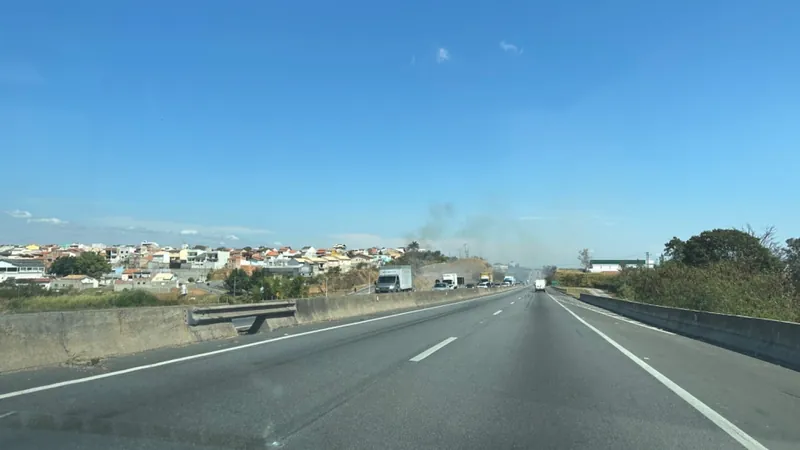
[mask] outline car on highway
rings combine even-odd
[[[433,290],[436,291],[442,291],[451,290],[451,286],[448,284],[443,283],[439,282],[434,285]]]
[[[482,282],[477,285],[478,288],[484,288],[488,289],[490,287],[488,282]]]

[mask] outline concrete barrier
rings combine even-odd
[[[296,319],[299,324],[343,319],[352,317],[365,316],[379,313],[397,311],[460,301],[508,291],[509,289],[498,288],[489,290],[475,289],[458,289],[450,291],[424,291],[412,293],[377,294],[331,297],[321,297],[296,300]]]
[[[800,323],[786,322],[774,320],[714,313],[654,305],[612,298],[581,294],[580,300],[587,303],[659,328],[704,341],[796,370],[800,370]]]
[[[15,314],[0,315],[0,373],[17,370],[60,364],[95,364],[102,358],[140,352],[163,347],[178,346],[209,340],[234,337],[239,335],[231,322],[197,326],[187,326],[187,307],[169,307],[122,308],[118,309]],[[296,300],[296,313],[292,316],[265,319],[270,330],[298,324],[334,320],[458,301],[503,292],[508,289],[479,290],[475,289],[460,289],[452,291],[350,296],[303,299]]]
[[[233,337],[238,335],[231,322],[199,327],[190,327],[185,324],[186,307],[146,307],[142,308],[32,313],[0,315],[0,373],[20,369],[59,364],[93,364],[105,357],[134,353],[167,346],[177,346],[214,339]]]

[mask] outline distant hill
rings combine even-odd
[[[415,272],[415,277],[414,284],[416,289],[427,290],[432,288],[436,280],[441,279],[442,273],[456,273],[460,276],[464,277],[466,283],[478,283],[480,272],[491,271],[491,265],[485,260],[478,258],[465,258],[449,262],[432,264],[420,267]]]

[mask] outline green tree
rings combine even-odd
[[[305,297],[307,296],[308,288],[306,284],[306,280],[300,276],[297,276],[289,278],[283,280],[284,287],[283,294],[282,298],[289,299],[293,299]]]
[[[704,231],[684,242],[675,237],[665,245],[665,254],[669,255],[672,260],[694,267],[704,267],[714,263],[725,262],[730,262],[738,264],[749,271],[755,272],[774,271],[781,268],[781,260],[763,245],[761,239],[744,231],[733,229],[715,229],[708,231]]]
[[[63,256],[56,259],[52,264],[50,268],[50,273],[59,276],[65,276],[78,273],[76,271],[76,263],[77,257]]]
[[[410,252],[414,252],[419,251],[420,247],[420,246],[419,242],[415,241],[411,241],[406,247],[406,251]]]
[[[50,272],[59,276],[64,276],[74,274],[86,275],[95,278],[99,278],[111,271],[111,266],[108,262],[105,257],[93,252],[85,252],[76,257],[61,257],[56,259],[51,266]]]
[[[226,279],[225,278],[224,284],[229,293],[236,296],[249,291],[251,284],[250,276],[243,270],[239,269],[233,269]]]
[[[782,250],[783,256],[783,260],[786,265],[788,275],[795,289],[795,291],[800,292],[800,238],[791,238],[786,240],[786,247]]]

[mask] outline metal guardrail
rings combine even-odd
[[[186,323],[190,326],[204,325],[225,322],[229,322],[235,319],[254,317],[256,322],[259,326],[267,317],[282,317],[293,316],[296,311],[296,303],[292,301],[271,301],[262,303],[200,307],[194,307],[187,309],[186,316]]]

